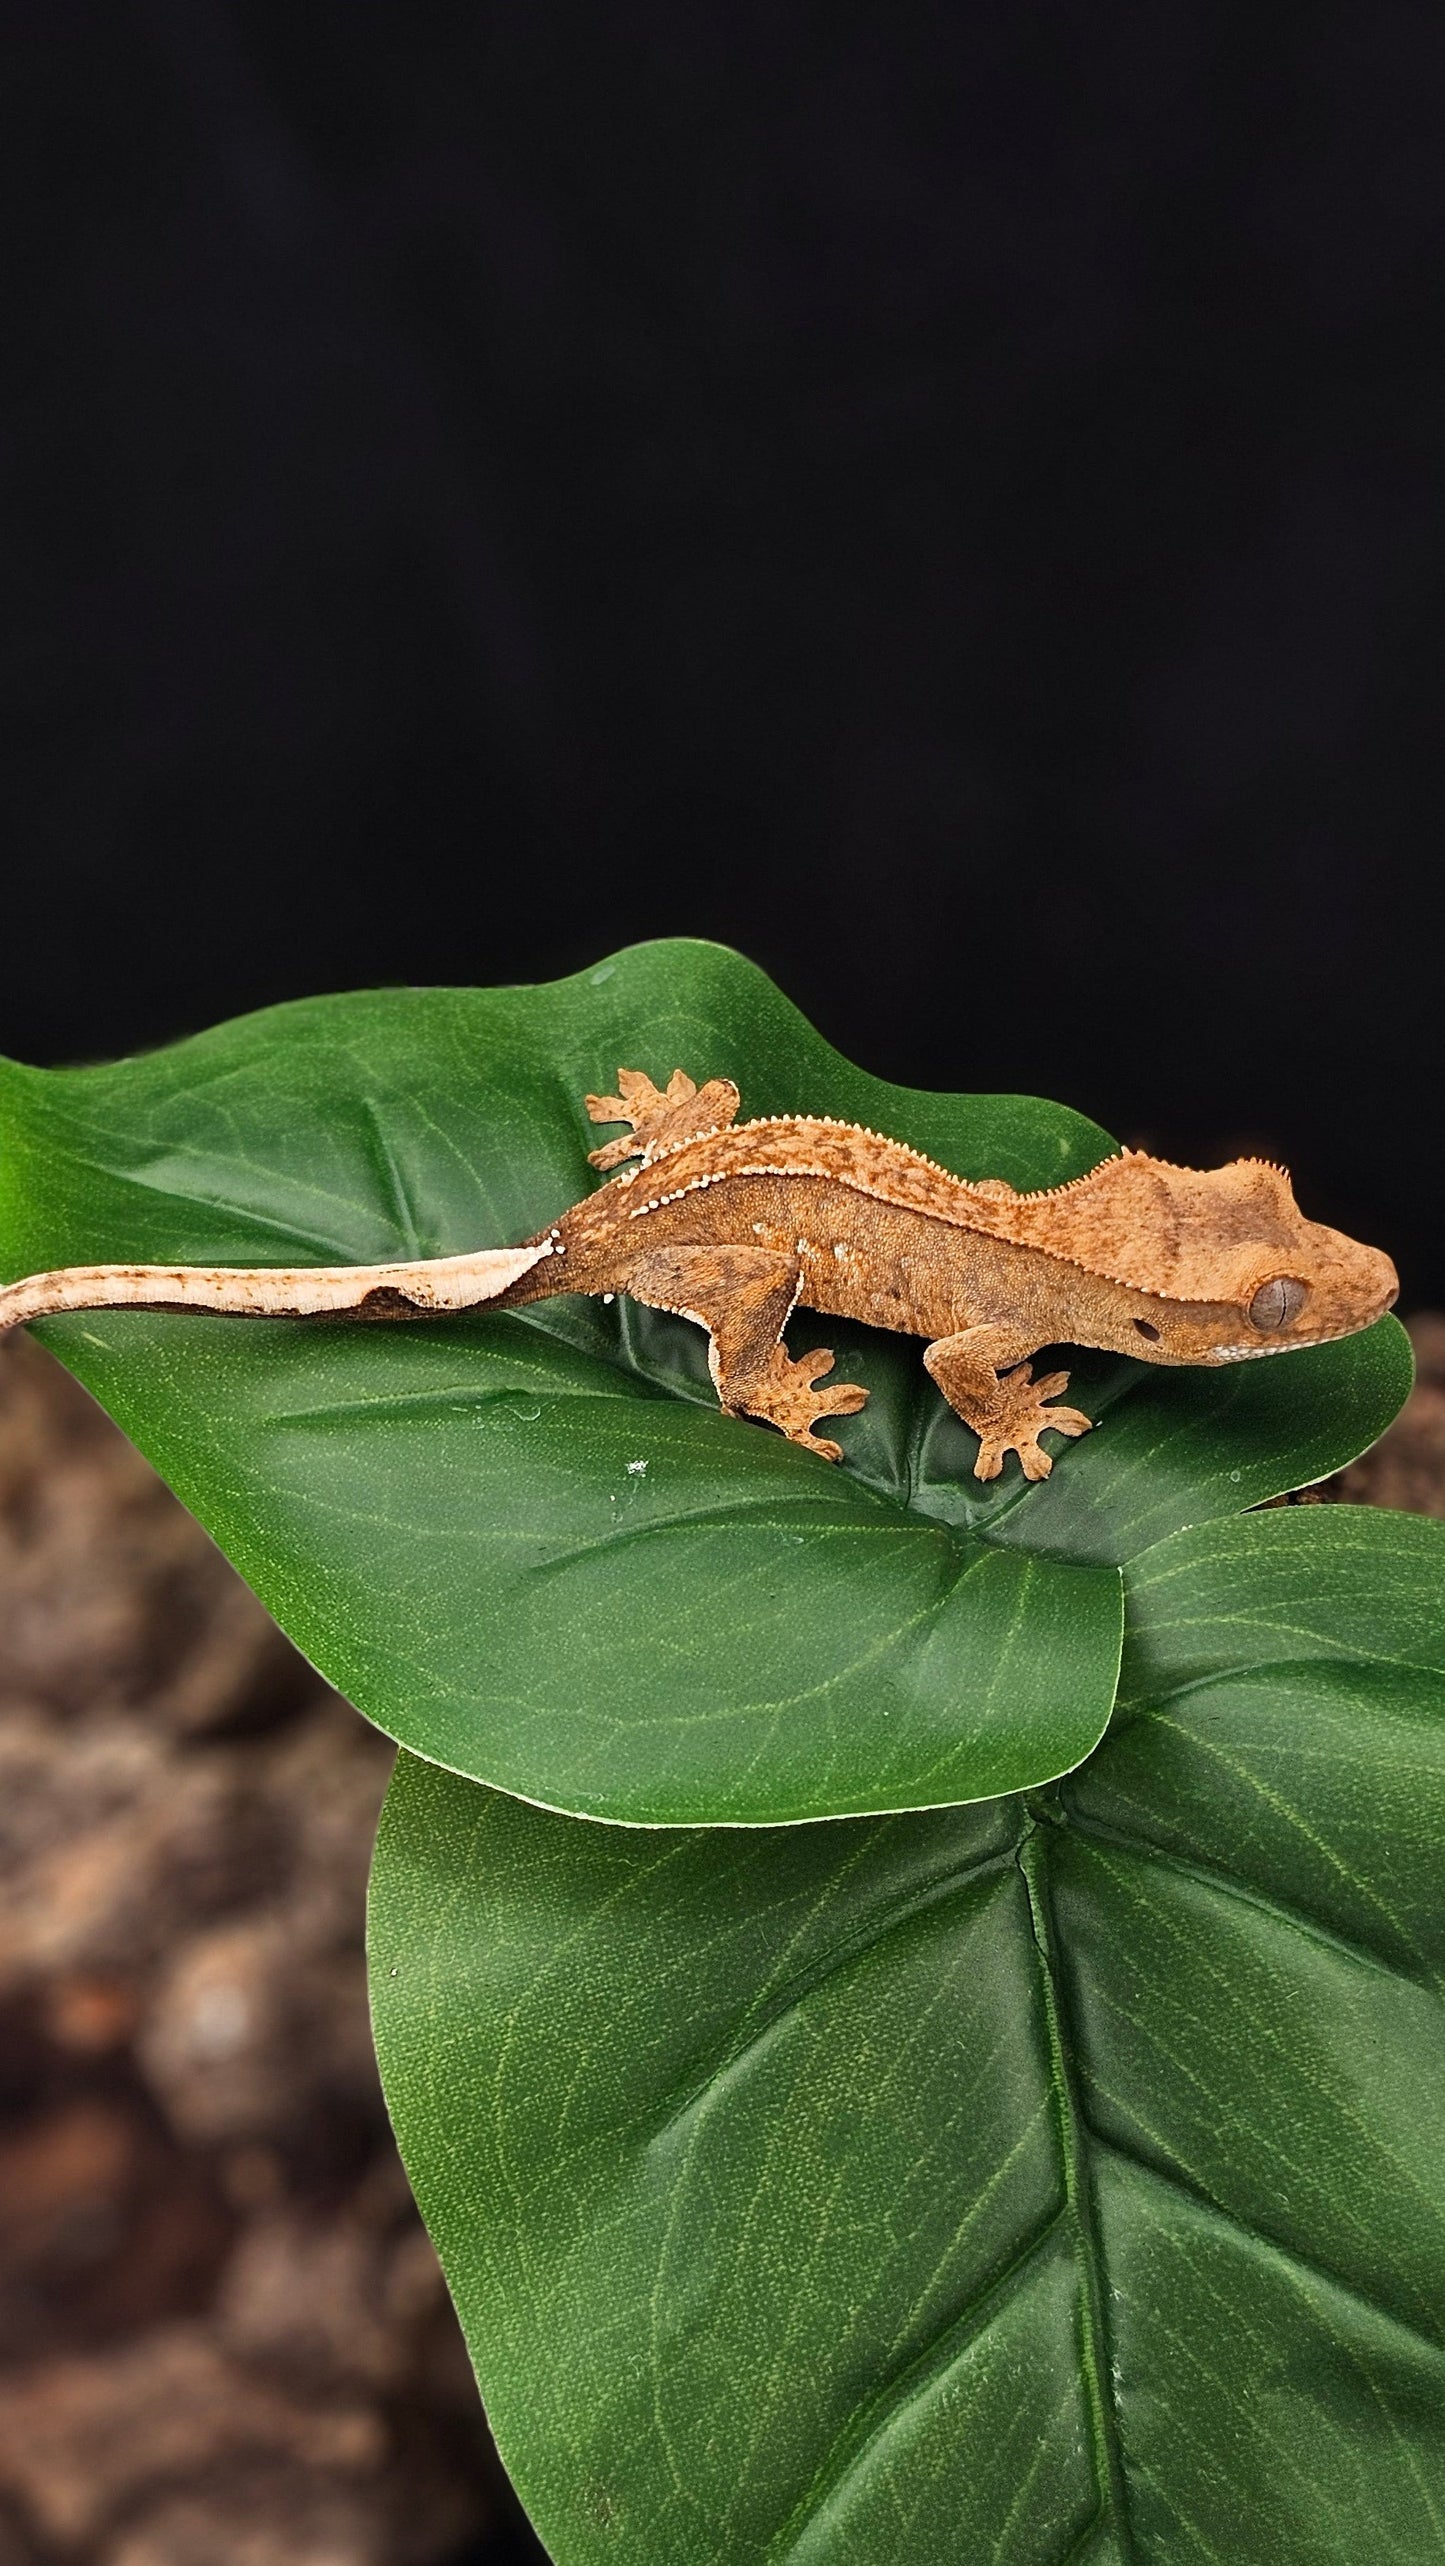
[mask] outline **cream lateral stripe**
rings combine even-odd
[[[68,1268],[33,1276],[0,1289],[0,1333],[34,1319],[77,1310],[125,1307],[169,1307],[232,1315],[289,1317],[342,1313],[360,1308],[374,1292],[394,1293],[420,1310],[439,1313],[461,1311],[495,1298],[557,1249],[551,1237],[539,1245],[399,1263],[293,1269],[117,1265]]]

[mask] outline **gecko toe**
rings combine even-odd
[[[845,1382],[831,1386],[824,1396],[827,1405],[819,1411],[832,1415],[846,1415],[859,1412],[867,1403],[870,1394],[867,1388],[859,1384]]]
[[[1042,1421],[1042,1427],[1056,1430],[1070,1437],[1076,1437],[1091,1430],[1094,1422],[1081,1412],[1072,1408],[1061,1407],[1050,1409]]]

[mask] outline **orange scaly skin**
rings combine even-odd
[[[104,1266],[66,1269],[0,1289],[0,1330],[61,1310],[111,1306],[177,1307],[254,1315],[410,1318],[479,1306],[514,1307],[566,1292],[625,1294],[703,1325],[720,1402],[835,1460],[841,1447],[812,1431],[820,1418],[856,1412],[867,1396],[855,1383],[824,1383],[832,1353],[789,1358],[780,1336],[796,1304],[928,1338],[923,1362],[951,1405],[981,1439],[975,1475],[993,1479],[1011,1449],[1032,1481],[1051,1472],[1041,1433],[1083,1434],[1091,1420],[1054,1402],[1068,1374],[1032,1381],[1030,1357],[1042,1346],[1070,1342],[1173,1365],[1227,1363],[1341,1337],[1369,1325],[1394,1303],[1398,1282],[1388,1257],[1302,1218],[1284,1172],[1255,1159],[1197,1173],[1128,1150],[1057,1190],[1022,1195],[1000,1180],[967,1183],[896,1141],[828,1119],[772,1118],[737,1126],[738,1089],[725,1079],[698,1088],[679,1069],[662,1092],[642,1073],[622,1070],[617,1097],[586,1099],[592,1120],[631,1128],[592,1154],[599,1169],[638,1161],[523,1246],[405,1264],[303,1269]]]

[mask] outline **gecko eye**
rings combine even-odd
[[[1270,1332],[1284,1327],[1299,1313],[1306,1296],[1306,1286],[1294,1278],[1276,1277],[1265,1282],[1255,1293],[1249,1305],[1248,1316],[1250,1323],[1261,1332]]]

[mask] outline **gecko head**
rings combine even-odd
[[[1285,1171],[1258,1159],[1238,1160],[1209,1172],[1178,1167],[1141,1151],[1125,1150],[1062,1189],[1017,1200],[1008,1235],[1067,1258],[1088,1272],[1128,1288],[1126,1302],[1113,1304],[1108,1343],[1161,1364],[1223,1364],[1341,1338],[1370,1325],[1392,1306],[1399,1286],[1388,1257],[1302,1215]]]
[[[1371,1325],[1393,1306],[1399,1289],[1395,1268],[1387,1256],[1301,1214],[1286,1172],[1261,1160],[1240,1160],[1213,1171],[1191,1171],[1129,1154],[1126,1160],[1154,1191],[1162,1253],[1156,1282],[1161,1302],[1133,1322],[1141,1353],[1163,1361],[1222,1364],[1341,1338]]]

